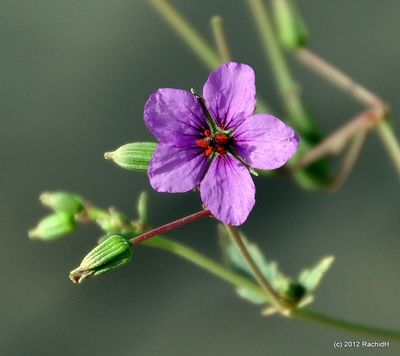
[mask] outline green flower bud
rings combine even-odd
[[[45,192],[41,194],[39,199],[43,205],[47,206],[57,212],[62,212],[67,213],[72,215],[81,212],[84,208],[84,206],[82,198],[76,195],[64,192]]]
[[[128,226],[129,223],[125,216],[113,208],[109,208],[109,214],[106,214],[96,219],[97,224],[98,224],[103,231],[110,233],[114,233],[118,231],[121,231],[126,230],[131,228],[132,227]]]
[[[130,170],[136,171],[147,172],[149,163],[157,146],[157,143],[149,142],[138,142],[126,144],[120,147],[114,152],[109,152],[105,153],[105,158],[113,161],[118,165],[123,168]]]
[[[278,35],[283,46],[289,49],[295,49],[306,45],[309,37],[309,33],[305,23],[294,1],[292,0],[273,0],[273,7],[276,23]]]
[[[49,240],[53,240],[73,232],[76,226],[76,223],[72,215],[65,213],[61,212],[59,213],[51,214],[40,221],[38,225],[33,229],[28,232],[30,239]]]
[[[109,272],[128,263],[131,259],[132,252],[131,249],[131,244],[123,237],[119,235],[112,235],[102,242],[91,251],[89,253],[82,261],[79,267],[70,272],[69,278],[75,283],[82,283],[86,278],[93,277]]]
[[[286,291],[285,295],[288,300],[293,303],[297,303],[299,301],[304,297],[307,292],[306,288],[299,283],[295,282],[291,282],[288,287]]]

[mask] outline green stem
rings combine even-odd
[[[265,295],[262,289],[256,284],[226,268],[222,265],[216,262],[194,250],[184,245],[159,236],[143,242],[143,245],[156,248],[162,249],[172,253],[181,257],[202,268],[226,281],[234,286],[246,288],[259,295],[267,301],[265,302],[271,302]]]
[[[339,89],[350,95],[361,103],[370,107],[380,107],[384,110],[387,110],[386,105],[382,99],[374,93],[369,90],[358,83],[346,74],[313,52],[308,49],[303,48],[296,51],[296,58],[310,69],[334,85]],[[377,125],[377,130],[392,160],[399,175],[400,175],[400,145],[398,140],[390,123],[384,117]]]
[[[249,5],[258,28],[259,33],[267,55],[269,57],[280,93],[288,114],[300,131],[307,133],[312,132],[314,128],[312,123],[301,100],[299,93],[297,84],[294,80],[289,69],[287,62],[279,43],[267,7],[264,5],[262,0],[249,0]]]
[[[304,309],[297,309],[293,311],[292,316],[296,318],[304,320],[309,321],[340,330],[342,330],[361,335],[367,335],[373,337],[379,337],[396,341],[400,342],[400,332],[395,331],[381,328],[373,327],[346,321],[329,316],[308,309],[302,308]]]
[[[328,188],[332,191],[336,191],[340,189],[348,177],[352,170],[361,152],[363,146],[365,142],[367,135],[367,130],[361,130],[355,134],[350,143],[350,146],[344,158],[341,169],[336,177],[332,182]]]
[[[143,241],[143,245],[164,250],[176,255],[194,264],[215,275],[229,283],[237,287],[245,288],[260,296],[268,303],[272,304],[273,300],[267,296],[261,287],[255,283],[207,257],[200,253],[184,245],[165,238],[160,236],[155,236],[150,239]],[[367,326],[338,319],[303,308],[301,309],[295,309],[291,310],[290,317],[301,319],[321,324],[328,327],[350,332],[378,337],[382,337],[400,342],[400,332]],[[92,212],[91,218],[96,219],[96,215],[103,216],[110,213],[91,204],[89,210]]]
[[[86,207],[84,211],[85,218],[89,221],[91,221],[95,222],[99,219],[103,218],[109,215],[109,212],[99,208],[91,205],[92,204],[86,204]]]
[[[271,300],[273,305],[281,310],[285,310],[288,306],[279,295],[273,288],[269,282],[264,276],[255,262],[247,248],[247,247],[242,238],[239,231],[235,227],[225,224],[224,225],[229,235],[239,250],[246,261],[252,272],[255,278],[269,300]]]
[[[267,302],[272,303],[261,288],[256,284],[228,269],[222,265],[214,261],[194,250],[181,244],[162,237],[155,237],[144,242],[143,245],[168,251],[183,258],[215,275],[233,285],[239,287],[246,288],[257,294]],[[303,308],[292,310],[290,317],[318,323],[324,326],[352,333],[385,338],[400,342],[400,332],[379,328],[367,326],[339,319],[315,312],[308,309]]]
[[[295,53],[298,60],[303,64],[329,82],[335,85],[339,89],[349,94],[362,103],[368,106],[375,106],[383,104],[383,100],[372,92],[356,82],[346,74],[307,48],[298,48]]]
[[[175,31],[179,36],[193,51],[210,70],[213,70],[223,63],[224,61],[219,55],[193,27],[182,15],[182,14],[166,0],[150,0],[156,9],[160,14]],[[260,99],[257,99],[257,112],[267,113],[271,111],[266,103]]]
[[[400,146],[399,142],[389,121],[387,120],[382,120],[377,124],[377,129],[378,133],[386,148],[389,154],[390,155],[399,175],[400,175]]]
[[[154,7],[162,16],[167,22],[202,61],[207,65],[209,69],[213,70],[220,65],[220,60],[217,54],[213,49],[173,6],[166,0],[150,0]]]
[[[210,21],[213,32],[214,37],[216,46],[219,54],[220,60],[223,63],[229,62],[232,58],[231,52],[229,48],[223,25],[223,21],[222,17],[218,16],[213,16]]]

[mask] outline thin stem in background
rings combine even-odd
[[[279,310],[283,311],[288,310],[289,306],[273,288],[268,281],[264,276],[258,267],[248,250],[241,236],[239,231],[234,227],[230,225],[224,224],[225,227],[229,235],[239,250],[249,266],[255,278],[259,284],[266,295],[271,301],[274,306],[279,308]]]
[[[229,61],[233,58],[230,50],[224,28],[223,20],[221,16],[213,16],[210,21],[212,30],[213,31],[214,39],[221,62],[221,63],[225,63]],[[271,107],[262,100],[258,98],[257,101],[257,105],[256,112],[261,113],[273,113]]]
[[[211,70],[213,70],[220,65],[220,60],[216,52],[173,6],[166,0],[150,0],[154,7],[167,22],[194,52],[207,66]]]
[[[299,48],[295,53],[298,60],[307,67],[338,87],[340,89],[348,93],[360,102],[368,106],[383,105],[383,100],[381,99],[375,94],[356,82],[346,74],[335,67],[308,49],[304,48]]]
[[[150,0],[154,7],[179,36],[193,51],[204,64],[211,70],[215,69],[224,62],[219,56],[216,50],[211,46],[207,42],[193,27],[173,5],[166,0]],[[257,110],[260,112],[271,112],[268,105],[261,99],[257,98]]]
[[[366,130],[360,130],[355,134],[350,143],[350,146],[346,154],[340,171],[336,178],[333,180],[328,189],[335,191],[340,189],[348,177],[354,166],[359,156],[366,139],[367,134]]]
[[[318,145],[311,150],[305,153],[299,160],[293,168],[296,169],[309,166],[310,165],[319,159],[326,156],[339,154],[344,149],[346,145],[360,130],[367,131],[376,127],[377,123],[382,120],[382,116],[386,115],[386,111],[379,107],[368,110],[358,115],[326,138]]]
[[[221,62],[224,63],[229,62],[232,58],[231,52],[229,48],[223,25],[223,20],[221,16],[216,16],[212,17],[210,21],[213,32],[214,37],[216,46],[218,51]]]
[[[285,105],[288,114],[291,119],[301,131],[309,133],[313,130],[313,126],[300,97],[298,86],[293,78],[282,50],[276,36],[274,28],[267,8],[264,4],[262,0],[249,0],[250,9],[257,25],[258,31],[264,46],[267,56],[270,60],[281,97]]]
[[[385,146],[386,149],[389,154],[390,155],[399,175],[400,175],[400,146],[399,141],[396,136],[391,123],[387,120],[383,120],[378,123],[377,130],[378,133]]]
[[[349,94],[360,102],[369,107],[380,107],[382,110],[387,111],[386,103],[377,95],[356,82],[346,74],[335,67],[308,49],[303,48],[296,51],[296,58],[307,67],[321,76],[333,84],[338,88]],[[400,145],[392,127],[388,121],[388,116],[385,114],[377,124],[377,131],[387,150],[394,164],[398,174],[400,175]]]

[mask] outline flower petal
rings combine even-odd
[[[235,148],[236,152],[251,166],[258,169],[264,169],[269,170],[278,168],[285,164],[295,153],[299,145],[299,137],[293,129],[274,116],[265,114],[256,114],[246,119],[236,130],[234,134]]]
[[[217,156],[212,162],[205,176],[200,185],[201,198],[207,208],[211,211],[213,215],[224,223],[237,226],[242,224],[247,218],[255,203],[255,186],[248,170],[236,159],[229,155]]]
[[[196,187],[200,182],[206,171],[208,166],[208,162],[207,158],[203,153],[201,149],[182,149],[166,145],[161,143],[158,146],[152,158],[149,166],[148,175],[151,185],[156,191],[172,193],[185,192],[189,191]]]
[[[229,130],[237,125],[243,120],[254,113],[256,101],[255,74],[253,70],[250,66],[233,62],[229,62],[222,65],[210,74],[203,88],[203,95],[210,113],[215,120],[220,124],[222,128]]]
[[[144,112],[144,119],[147,126],[153,134],[161,143],[165,143],[177,147],[196,147],[195,142],[207,127],[207,122],[203,110],[194,95],[184,90],[167,88],[163,88],[158,90],[151,94],[145,105]]]

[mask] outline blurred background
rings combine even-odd
[[[113,273],[78,286],[71,284],[68,274],[94,244],[100,233],[95,226],[82,226],[74,235],[50,244],[29,240],[26,231],[48,212],[37,201],[43,190],[64,190],[78,193],[103,207],[113,206],[134,217],[136,200],[142,190],[150,191],[150,224],[157,226],[198,210],[200,202],[197,194],[158,194],[151,190],[145,174],[128,172],[103,159],[103,154],[125,143],[153,139],[143,123],[143,106],[149,94],[159,87],[201,88],[209,72],[172,31],[146,1],[123,0],[107,1],[1,0],[0,5],[0,105],[1,109],[0,150],[2,166],[0,177],[2,244],[0,250],[0,302],[2,306],[0,329],[0,355],[7,355],[251,355],[329,355],[334,353],[333,341],[366,339],[297,320],[260,316],[260,309],[239,299],[230,286],[186,262],[164,252],[143,247],[136,250],[131,265]],[[302,268],[313,265],[322,255],[333,254],[337,260],[319,289],[313,309],[346,319],[377,326],[400,329],[399,294],[400,202],[398,178],[378,138],[372,134],[350,179],[339,193],[305,192],[291,179],[257,178],[257,204],[243,229],[250,238],[258,243],[269,259],[277,260],[284,271],[295,277]],[[399,135],[399,68],[400,1],[338,0],[334,1],[302,0],[299,5],[311,31],[311,48],[391,103],[396,128]],[[212,0],[194,1],[172,0],[205,37],[212,41],[209,19],[214,14],[222,14],[235,60],[253,65],[256,71],[258,93],[276,107],[280,105],[271,71],[266,63],[246,1]],[[305,100],[328,133],[363,108],[306,70],[293,63],[297,78],[302,82]],[[216,240],[216,224],[206,220],[168,235],[192,246],[214,258],[220,257]],[[369,350],[378,354],[400,354],[400,347],[392,343],[389,349]],[[353,350],[355,354],[364,354],[365,350]]]

